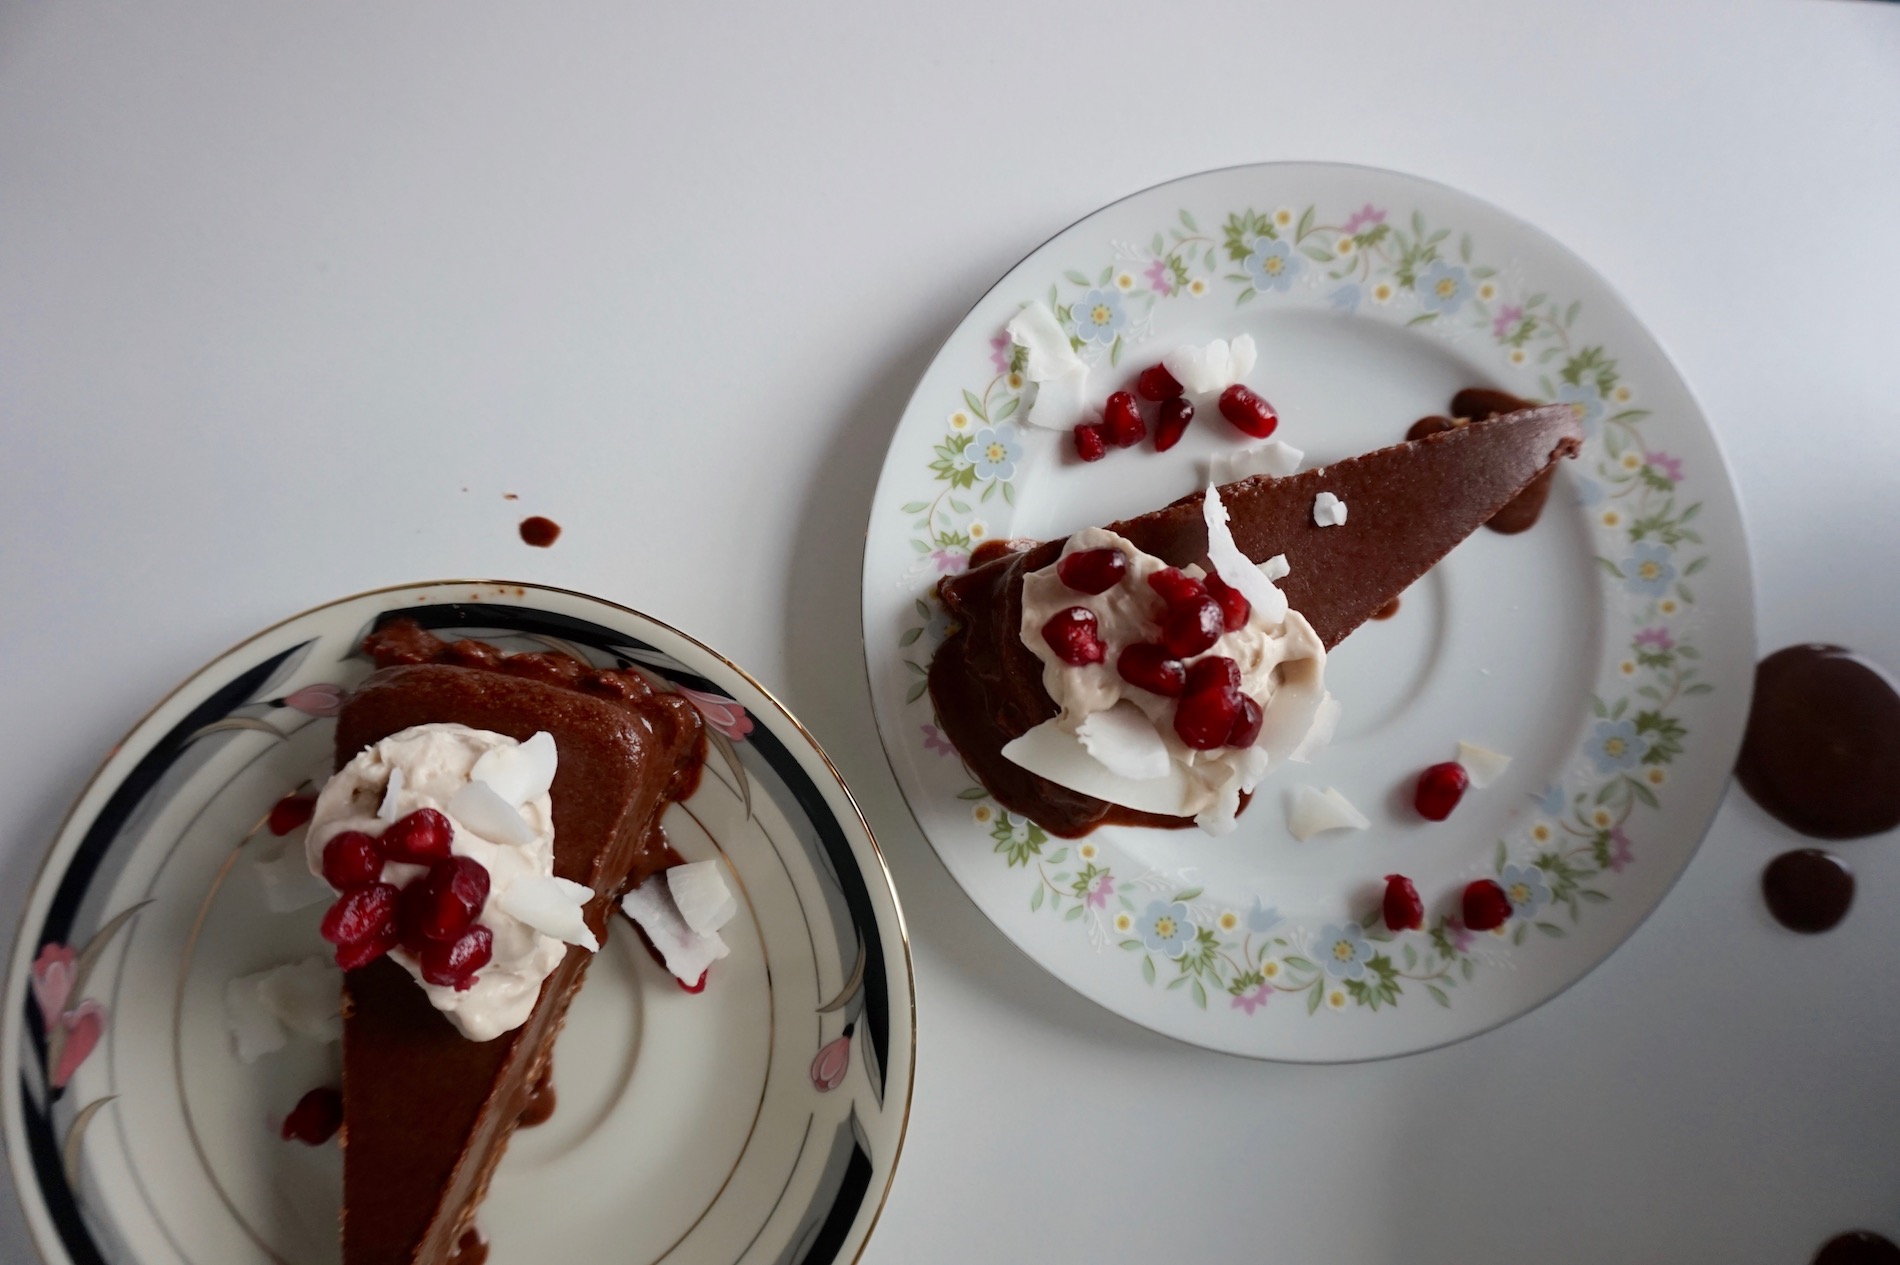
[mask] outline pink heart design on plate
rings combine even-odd
[[[87,999],[62,1016],[61,1022],[66,1031],[65,1041],[52,1075],[52,1085],[55,1089],[64,1087],[96,1046],[105,1029],[106,1021],[106,1010],[97,1000]]]
[[[76,973],[74,952],[66,945],[49,942],[43,946],[31,968],[30,985],[46,1028],[50,1030],[64,1010]]]

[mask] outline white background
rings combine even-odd
[[[1535,222],[1599,267],[1674,354],[1725,445],[1751,526],[1763,647],[1833,639],[1900,667],[1900,232],[1900,5],[1858,3],[1052,4],[842,5],[3,3],[0,17],[0,877],[8,929],[58,819],[109,746],[161,693],[233,641],[303,607],[384,583],[456,575],[547,581],[630,603],[719,647],[783,696],[839,762],[885,846],[911,923],[921,1026],[915,1109],[898,1179],[865,1261],[1802,1262],[1832,1232],[1860,1225],[1900,1238],[1896,840],[1840,845],[1861,876],[1860,905],[1832,935],[1799,939],[1769,921],[1756,892],[1761,865],[1797,840],[1734,792],[1677,890],[1624,948],[1572,991],[1506,1028],[1434,1054],[1341,1069],[1263,1065],[1177,1046],[1073,996],[1009,946],[950,882],[905,811],[876,740],[862,668],[856,592],[864,518],[887,438],[914,381],[971,301],[1043,238],[1110,199],[1192,170],[1281,157],[1381,164],[1453,184]],[[516,521],[545,512],[567,529],[551,551],[521,545]],[[0,1213],[0,1259],[32,1257],[12,1206]]]

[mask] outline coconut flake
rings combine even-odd
[[[600,943],[582,918],[582,907],[595,897],[591,888],[552,875],[516,879],[498,898],[502,910],[543,934],[597,952]]]
[[[341,1009],[343,974],[332,960],[322,955],[313,956],[263,972],[257,979],[258,998],[264,1008],[293,1034],[326,1043],[339,1040],[342,1034]]]
[[[498,746],[484,753],[475,763],[470,772],[471,779],[485,783],[512,807],[518,808],[548,792],[557,769],[557,753],[552,735],[541,730],[526,741],[513,746]]]
[[[1457,761],[1465,768],[1472,786],[1481,789],[1487,787],[1505,772],[1511,762],[1511,757],[1470,742],[1460,741],[1458,745]]]
[[[714,935],[737,913],[737,902],[725,880],[721,863],[715,859],[673,866],[664,872],[669,892],[682,918],[693,931],[701,935]]]
[[[1243,334],[1232,340],[1216,339],[1200,347],[1190,345],[1176,348],[1162,356],[1162,364],[1190,396],[1216,393],[1237,382],[1253,369],[1257,351],[1251,336]]]
[[[515,806],[510,804],[484,782],[471,781],[457,790],[446,805],[449,815],[483,838],[496,843],[525,848],[535,842],[535,832]]]
[[[1313,508],[1313,518],[1316,525],[1322,527],[1343,525],[1347,520],[1348,506],[1334,494],[1328,491],[1322,491],[1316,496]]]
[[[1039,388],[1024,417],[1030,424],[1057,430],[1068,430],[1085,418],[1084,400],[1089,366],[1078,357],[1069,337],[1048,306],[1038,301],[1025,305],[1005,327],[1012,341],[1025,349],[1024,377]]]
[[[1037,775],[1081,793],[1139,811],[1169,816],[1183,816],[1189,788],[1185,774],[1171,761],[1163,777],[1136,780],[1117,774],[1088,752],[1080,740],[1052,719],[1033,727],[1001,748],[1004,757]]]
[[[223,992],[223,1004],[226,1026],[232,1038],[235,1052],[240,1061],[248,1065],[264,1055],[283,1049],[289,1039],[286,1029],[264,1006],[259,995],[261,973],[234,978],[226,982]]]
[[[1285,477],[1296,473],[1304,456],[1304,452],[1278,440],[1269,440],[1232,452],[1217,453],[1209,460],[1209,478],[1213,483],[1224,484],[1259,475]]]
[[[1280,553],[1258,564],[1258,568],[1265,577],[1271,582],[1275,582],[1290,574],[1290,565],[1284,553]]]
[[[1298,841],[1305,841],[1316,833],[1344,829],[1367,829],[1371,823],[1335,788],[1328,788],[1323,792],[1311,786],[1301,786],[1295,793],[1293,805],[1288,817],[1288,829]]]
[[[1242,793],[1252,791],[1266,775],[1270,766],[1270,759],[1266,751],[1257,743],[1237,755],[1237,774],[1222,786],[1215,802],[1195,816],[1196,825],[1210,835],[1218,837],[1229,834],[1236,828]]]
[[[1264,618],[1273,624],[1284,621],[1287,610],[1287,599],[1235,544],[1228,526],[1229,514],[1214,484],[1209,483],[1203,499],[1203,513],[1208,539],[1208,556],[1221,580],[1241,593]]]
[[[684,983],[697,984],[712,963],[727,956],[730,950],[718,933],[703,935],[689,927],[675,903],[667,884],[648,881],[628,892],[621,902],[622,909],[640,926],[671,972]]]
[[[1330,743],[1336,732],[1343,708],[1338,699],[1329,693],[1325,693],[1314,710],[1309,727],[1304,735],[1287,757],[1290,762],[1308,763],[1317,751]]]
[[[266,905],[272,913],[290,913],[334,898],[335,892],[323,879],[311,872],[302,844],[288,844],[279,848],[275,854],[267,858],[261,856],[252,862],[262,886]]]
[[[377,818],[385,822],[394,822],[399,815],[398,802],[405,788],[405,774],[402,767],[398,766],[392,768],[389,774],[384,795],[376,814]]]
[[[1076,729],[1075,736],[1088,754],[1117,776],[1142,781],[1165,777],[1171,765],[1167,744],[1148,717],[1133,702],[1121,701],[1111,708],[1090,714]]]

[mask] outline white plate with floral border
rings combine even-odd
[[[873,503],[864,564],[863,623],[877,721],[897,779],[926,836],[969,895],[1034,961],[1108,1009],[1183,1041],[1265,1059],[1339,1062],[1414,1052],[1482,1032],[1552,997],[1604,959],[1659,902],[1690,859],[1721,800],[1746,716],[1754,657],[1752,586],[1742,520],[1714,436],[1668,357],[1600,276],[1537,229],[1472,197],[1411,176],[1345,165],[1288,163],[1215,170],[1142,191],[1065,229],[1010,272],[970,312],[927,370],[896,429]],[[1405,594],[1395,616],[1358,629],[1329,656],[1327,683],[1346,708],[1338,738],[1309,765],[1276,769],[1230,836],[1109,826],[1076,841],[1055,838],[992,803],[936,728],[923,672],[947,627],[932,589],[986,538],[1049,538],[1159,506],[1204,486],[1209,458],[1242,442],[1210,406],[1165,455],[1144,444],[1084,465],[1067,435],[1023,424],[1024,383],[1003,325],[1032,299],[1054,307],[1091,369],[1088,394],[1098,402],[1174,346],[1251,333],[1260,357],[1247,381],[1279,409],[1279,438],[1305,451],[1307,468],[1387,445],[1469,385],[1578,405],[1589,436],[1580,460],[1564,464],[1541,522],[1519,537],[1479,531]],[[1461,739],[1512,755],[1507,774],[1434,825],[1408,807],[1418,771],[1453,756]],[[1295,841],[1286,830],[1286,803],[1297,785],[1336,786],[1373,820],[1370,829]],[[1500,930],[1473,934],[1457,918],[1459,892],[1476,877],[1495,877],[1513,897],[1513,916]],[[1427,903],[1424,929],[1390,935],[1377,913],[1385,874],[1411,876]]]
[[[856,1260],[883,1204],[908,1120],[915,1032],[908,947],[894,893],[870,832],[827,758],[804,729],[747,674],[699,642],[624,607],[553,588],[458,580],[367,592],[293,617],[227,652],[171,693],[114,750],[66,820],[29,899],[9,978],[2,1062],[8,1156],[37,1245],[48,1261],[81,1265],[313,1265],[338,1259],[339,1148],[281,1141],[273,1126],[308,1088],[338,1082],[338,1047],[300,1039],[247,1065],[235,1057],[220,1003],[226,980],[325,950],[316,930],[325,903],[272,914],[255,863],[302,850],[299,806],[330,769],[334,714],[371,666],[356,649],[368,630],[398,617],[514,650],[559,648],[598,665],[633,666],[695,702],[708,723],[709,757],[697,791],[666,811],[668,839],[689,859],[723,856],[740,883],[741,911],[723,932],[732,948],[697,996],[684,993],[622,926],[592,964],[554,1053],[555,1114],[514,1137],[477,1216],[497,1265],[526,1261],[803,1265]]]

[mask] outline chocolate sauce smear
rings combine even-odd
[[[1396,615],[1401,605],[1401,598],[1395,595],[1370,616],[1374,620],[1387,620]]]
[[[556,1091],[551,1081],[552,1068],[550,1063],[533,1084],[518,1118],[519,1127],[526,1128],[541,1125],[551,1118],[556,1108]]]
[[[1847,839],[1882,833],[1900,826],[1900,694],[1881,670],[1838,645],[1797,645],[1776,652],[1758,664],[1754,698],[1736,771],[1740,784],[1765,810],[1796,831],[1819,839]]]
[[[1836,1236],[1823,1245],[1812,1259],[1812,1265],[1900,1265],[1900,1247],[1881,1235],[1868,1231],[1850,1231]]]
[[[489,1243],[478,1228],[471,1226],[460,1237],[449,1259],[448,1265],[485,1265],[489,1256]]]
[[[1554,465],[1529,484],[1485,524],[1488,528],[1501,534],[1518,534],[1527,530],[1537,522],[1548,499],[1555,472]],[[1449,405],[1455,417],[1478,421],[1536,406],[1531,402],[1501,391],[1484,388],[1467,388],[1454,395]]]
[[[1856,881],[1844,861],[1821,849],[1801,849],[1784,853],[1769,864],[1762,877],[1763,894],[1772,915],[1784,926],[1809,935],[1830,930],[1840,922],[1852,905]]]
[[[519,526],[519,532],[522,540],[531,546],[543,548],[551,546],[558,538],[562,530],[559,524],[548,518],[536,515],[522,520]]]

